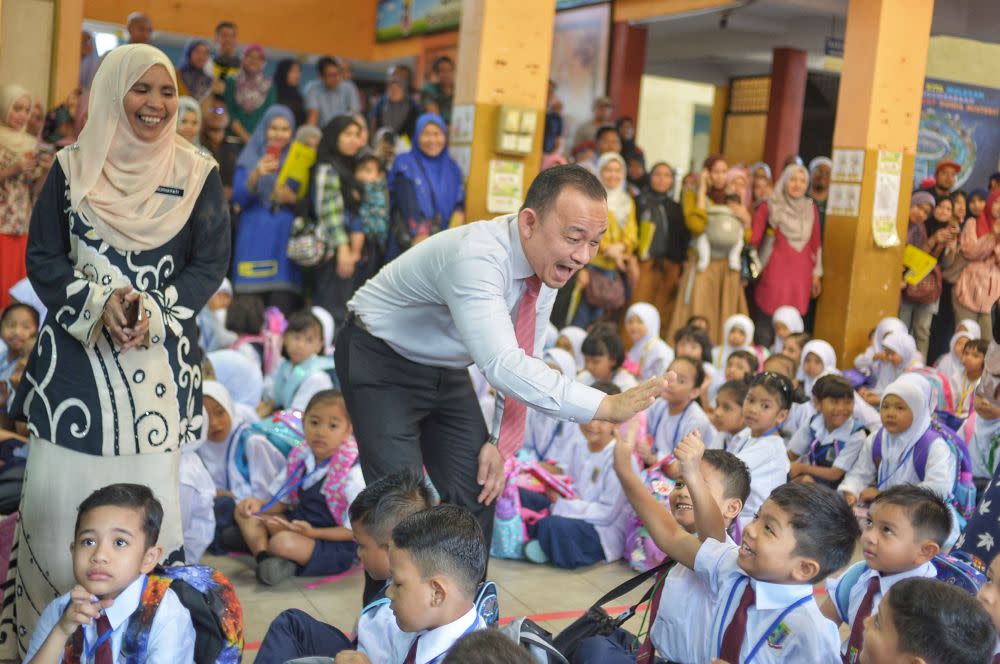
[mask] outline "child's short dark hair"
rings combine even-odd
[[[769,356],[765,361],[763,367],[765,371],[769,371],[768,366],[776,363],[784,365],[787,373],[793,376],[796,374],[797,366],[793,359],[785,355],[779,353]]]
[[[980,354],[985,355],[989,348],[989,342],[985,339],[971,339],[966,344],[963,353],[972,350],[974,350]]]
[[[591,387],[604,393],[610,395],[621,394],[621,388],[613,382],[607,381],[598,381],[591,384]]]
[[[768,498],[786,513],[793,528],[796,540],[795,554],[816,560],[820,566],[819,572],[809,583],[817,583],[849,563],[861,533],[856,516],[841,496],[833,489],[821,484],[790,482],[776,488]]]
[[[750,388],[761,387],[778,400],[780,409],[788,410],[795,403],[802,403],[806,400],[786,376],[774,372],[766,371],[752,377],[750,381]]]
[[[413,514],[399,523],[392,531],[392,545],[408,552],[424,579],[440,574],[446,575],[457,581],[466,597],[471,600],[485,574],[487,561],[487,550],[482,529],[471,513],[463,507],[444,504]]]
[[[4,309],[2,315],[0,315],[0,326],[7,320],[8,316],[13,312],[21,310],[25,311],[30,315],[34,322],[36,329],[40,326],[40,317],[39,313],[35,308],[28,304],[19,302],[13,302]]]
[[[379,544],[387,544],[391,540],[392,530],[399,523],[411,515],[427,509],[433,505],[433,495],[427,482],[421,474],[411,470],[385,476],[365,487],[350,505],[349,514],[351,523],[363,525],[368,534]]]
[[[311,398],[303,412],[303,416],[315,408],[324,405],[340,405],[346,413],[348,412],[345,400],[343,394],[339,390],[333,389],[326,389],[318,392]]]
[[[322,338],[323,330],[323,326],[320,320],[313,314],[311,310],[306,309],[295,312],[289,316],[286,332],[301,333],[305,332],[310,329],[314,328]]]
[[[700,321],[704,323],[706,327],[709,326],[709,321],[707,317],[702,315],[691,315],[685,323],[685,327],[698,327],[694,324],[698,321]]]
[[[675,347],[683,341],[690,341],[699,345],[702,350],[702,355],[699,359],[703,362],[711,362],[712,345],[707,332],[700,328],[689,325],[677,331],[674,336],[674,341]]]
[[[807,343],[811,340],[811,335],[805,332],[803,332],[790,334],[786,339],[786,344],[788,340],[795,341],[800,349]]]
[[[982,664],[990,661],[996,641],[996,632],[989,614],[978,600],[966,591],[936,579],[919,577],[904,579],[894,584],[886,597],[897,636],[898,650],[921,658],[928,664]]]
[[[871,507],[880,504],[894,505],[904,509],[918,537],[922,539],[930,539],[943,548],[950,534],[952,526],[952,515],[947,505],[937,494],[925,488],[914,485],[899,485],[885,490],[872,501]]]
[[[146,548],[154,546],[157,542],[163,518],[163,508],[149,487],[144,485],[124,483],[119,483],[106,486],[93,492],[79,505],[74,530],[74,537],[79,531],[81,522],[85,514],[97,508],[110,506],[137,510],[142,512],[142,523]]]
[[[257,295],[237,294],[233,298],[226,311],[226,329],[240,335],[259,335],[263,329],[265,308],[262,300]]]
[[[359,170],[366,164],[370,162],[375,164],[380,173],[383,169],[383,163],[376,153],[368,147],[364,147],[355,157],[355,171]]]
[[[705,383],[706,374],[703,363],[696,359],[685,356],[676,356],[670,366],[678,362],[687,364],[695,371],[695,387],[700,387]]]
[[[750,389],[750,376],[743,379],[737,379],[725,382],[719,389],[716,395],[716,399],[724,393],[730,394],[736,402],[743,404]]]
[[[740,349],[732,352],[727,359],[727,364],[730,359],[736,358],[744,360],[750,368],[750,373],[753,374],[757,373],[759,366],[759,361],[756,355],[749,351]]]
[[[724,479],[724,497],[728,499],[736,498],[745,503],[750,494],[751,476],[749,469],[745,462],[735,455],[727,451],[715,449],[709,449],[704,451],[703,460],[722,474]]]
[[[812,390],[812,395],[817,399],[821,401],[824,399],[845,399],[849,398],[853,400],[854,395],[854,391],[850,381],[840,375],[834,374],[829,374],[820,377],[815,383]]]
[[[582,354],[586,356],[610,356],[614,362],[615,369],[620,368],[624,362],[625,352],[623,343],[616,329],[605,325],[596,325],[582,342],[581,349]]]
[[[531,664],[536,661],[530,655],[528,650],[505,635],[500,629],[483,629],[475,631],[456,642],[446,655],[443,664]]]

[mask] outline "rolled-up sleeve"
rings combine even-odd
[[[528,355],[518,346],[513,325],[504,295],[507,272],[498,262],[485,261],[480,257],[463,257],[448,266],[439,276],[438,288],[450,311],[459,334],[471,357],[491,385],[499,391],[549,415],[576,422],[589,422],[596,413],[604,393],[570,379],[549,367],[542,360]]]

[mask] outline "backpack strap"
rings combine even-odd
[[[123,635],[121,647],[121,656],[128,662],[140,662],[145,661],[149,646],[149,638],[153,622],[158,609],[164,597],[172,582],[170,578],[154,574],[149,574],[139,605],[128,621],[126,629]]]
[[[837,586],[836,593],[831,598],[838,613],[844,623],[850,624],[849,614],[850,592],[855,585],[859,582],[860,578],[868,568],[864,561],[860,561],[850,566],[841,578]]]
[[[914,468],[920,481],[925,480],[926,467],[930,448],[934,441],[941,437],[947,444],[947,439],[943,432],[939,432],[932,425],[918,440],[915,444],[913,455],[913,460]]]
[[[884,430],[884,426],[877,431],[874,439],[872,449],[872,458],[877,472],[882,460],[882,441]]]

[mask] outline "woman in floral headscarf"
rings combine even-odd
[[[247,46],[244,50],[241,67],[238,73],[226,80],[225,102],[231,119],[229,132],[245,143],[249,142],[250,137],[268,109],[277,102],[277,91],[271,78],[265,75],[266,56],[262,46],[254,44]]]

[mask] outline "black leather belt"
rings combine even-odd
[[[365,332],[370,334],[370,331],[358,314],[353,311],[349,310],[345,321],[349,324],[352,324]]]

